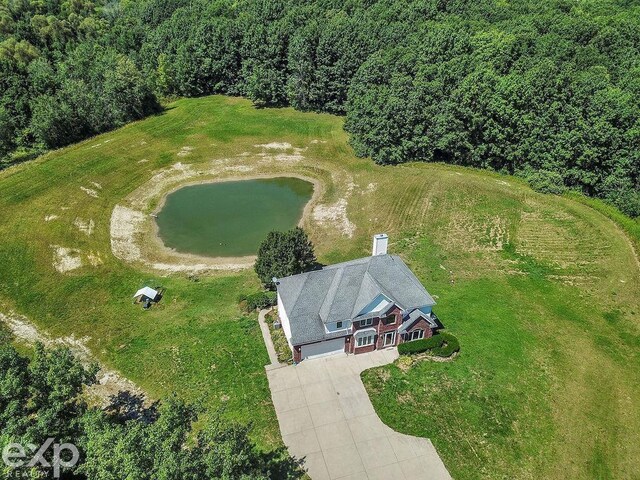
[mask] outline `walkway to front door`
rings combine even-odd
[[[274,403],[283,439],[293,457],[303,460],[312,480],[396,480],[438,480],[451,478],[429,439],[400,434],[383,424],[375,412],[360,378],[360,371],[392,362],[398,355],[396,347],[369,353],[348,356],[344,354],[304,361],[298,365],[281,367],[267,366],[267,373]]]

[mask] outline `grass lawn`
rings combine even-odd
[[[284,109],[255,109],[245,100],[215,96],[174,102],[163,114],[61,150],[0,173],[0,312],[17,311],[53,335],[85,337],[95,356],[158,398],[173,391],[212,410],[222,407],[227,416],[255,423],[254,438],[266,449],[282,444],[263,366],[269,362],[255,315],[244,315],[235,303],[239,293],[253,293],[260,285],[251,269],[201,275],[196,283],[184,273],[169,274],[153,270],[143,263],[126,263],[111,254],[110,223],[112,209],[159,171],[179,163],[190,166],[221,165],[219,176],[242,176],[287,173],[313,178],[323,186],[318,206],[305,223],[322,262],[329,263],[369,254],[371,234],[390,233],[390,252],[401,254],[438,301],[437,314],[462,345],[459,357],[450,363],[421,362],[405,372],[392,365],[363,373],[366,384],[381,419],[397,430],[431,438],[454,478],[631,478],[640,470],[640,272],[627,236],[602,213],[575,199],[538,195],[513,178],[449,166],[422,164],[382,167],[353,156],[339,118]],[[168,290],[162,302],[148,312],[131,304],[131,295],[144,284],[161,285]],[[53,266],[59,246],[68,249],[83,262],[81,267],[61,273]],[[281,150],[260,145],[291,143]],[[91,233],[78,227],[93,222]],[[153,242],[142,239],[151,251]]]

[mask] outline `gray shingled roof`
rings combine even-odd
[[[323,269],[283,278],[278,280],[277,288],[290,321],[293,344],[303,344],[343,336],[343,332],[326,334],[324,324],[355,319],[371,301],[381,294],[387,297],[404,310],[409,310],[419,307],[435,305],[435,301],[411,271],[399,257],[394,255],[376,255],[325,267]]]
[[[411,327],[418,319],[423,318],[428,322],[431,327],[436,328],[438,327],[437,323],[433,319],[430,314],[426,314],[418,309],[414,309],[407,315],[402,325],[399,327],[398,332],[402,333]]]

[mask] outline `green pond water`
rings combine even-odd
[[[232,257],[256,254],[260,244],[268,232],[275,230],[283,231],[296,227],[301,217],[306,203],[310,200],[313,193],[313,184],[297,178],[283,177],[282,178],[262,179],[222,182],[196,185],[184,187],[168,195],[165,203],[156,219],[160,237],[165,245],[180,252],[208,256],[221,256]]]

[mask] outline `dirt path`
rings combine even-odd
[[[78,338],[72,335],[67,337],[54,338],[41,331],[25,317],[12,312],[6,314],[0,313],[0,322],[7,326],[17,341],[32,345],[39,342],[48,347],[68,347],[83,364],[98,363],[87,346],[88,337]],[[146,394],[138,386],[115,371],[101,366],[97,376],[97,383],[86,390],[90,399],[103,408],[110,404],[111,397],[123,391],[127,391],[146,399]]]

